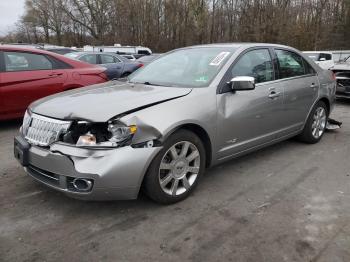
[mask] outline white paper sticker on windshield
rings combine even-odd
[[[211,62],[210,65],[215,66],[219,66],[222,62],[230,53],[231,52],[223,52],[219,53]]]

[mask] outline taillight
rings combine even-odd
[[[331,70],[332,75],[332,79],[335,80],[336,80],[336,74],[332,71]]]
[[[141,63],[137,65],[139,66],[138,67],[140,68],[144,66],[145,65]]]

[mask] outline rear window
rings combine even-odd
[[[122,62],[119,59],[111,55],[101,54],[100,56],[101,60],[101,64],[106,64],[117,63]]]
[[[4,52],[5,67],[5,71],[8,72],[26,71],[45,70],[49,70],[53,69],[53,66],[51,62],[45,55],[37,54],[22,52]]]
[[[85,55],[81,57],[80,58],[79,60],[86,62],[90,64],[95,64],[99,63],[97,61],[97,55],[93,54],[87,54],[89,55]]]

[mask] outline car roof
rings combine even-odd
[[[265,43],[247,42],[234,42],[232,43],[216,43],[200,45],[189,46],[188,48],[205,47],[216,47],[220,48],[221,47],[227,47],[238,48],[243,47],[241,48],[257,47],[262,46],[260,47],[265,47],[267,46],[285,48],[294,49],[294,48],[289,46],[277,44]]]
[[[10,45],[0,45],[0,51],[20,51],[27,52],[38,53],[43,54],[52,55],[54,54],[51,52],[47,51],[43,49],[39,49],[34,47],[25,47]],[[59,54],[55,54],[53,55],[58,55]]]
[[[118,54],[111,52],[102,52],[86,51],[77,51],[79,52],[75,52],[75,54],[109,54],[118,56]]]
[[[75,60],[65,56],[52,52],[41,49],[31,48],[17,47],[9,45],[0,45],[0,51],[11,51],[26,52],[30,53],[47,55],[57,59],[70,65],[74,67],[84,68],[89,67],[96,67],[96,65],[92,65],[84,62]]]
[[[72,50],[76,51],[77,50],[67,47],[50,47],[48,48],[43,48],[46,50]]]

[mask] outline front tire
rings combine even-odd
[[[157,155],[152,162],[145,177],[144,184],[146,194],[153,200],[162,204],[172,204],[181,201],[189,196],[196,186],[205,169],[205,149],[201,140],[196,134],[187,130],[180,130],[171,135],[165,142],[162,149]]]
[[[311,112],[306,123],[303,132],[299,135],[298,139],[306,143],[313,144],[314,144],[320,141],[325,132],[328,119],[328,111],[327,107],[325,103],[321,101],[319,101],[314,107]]]

